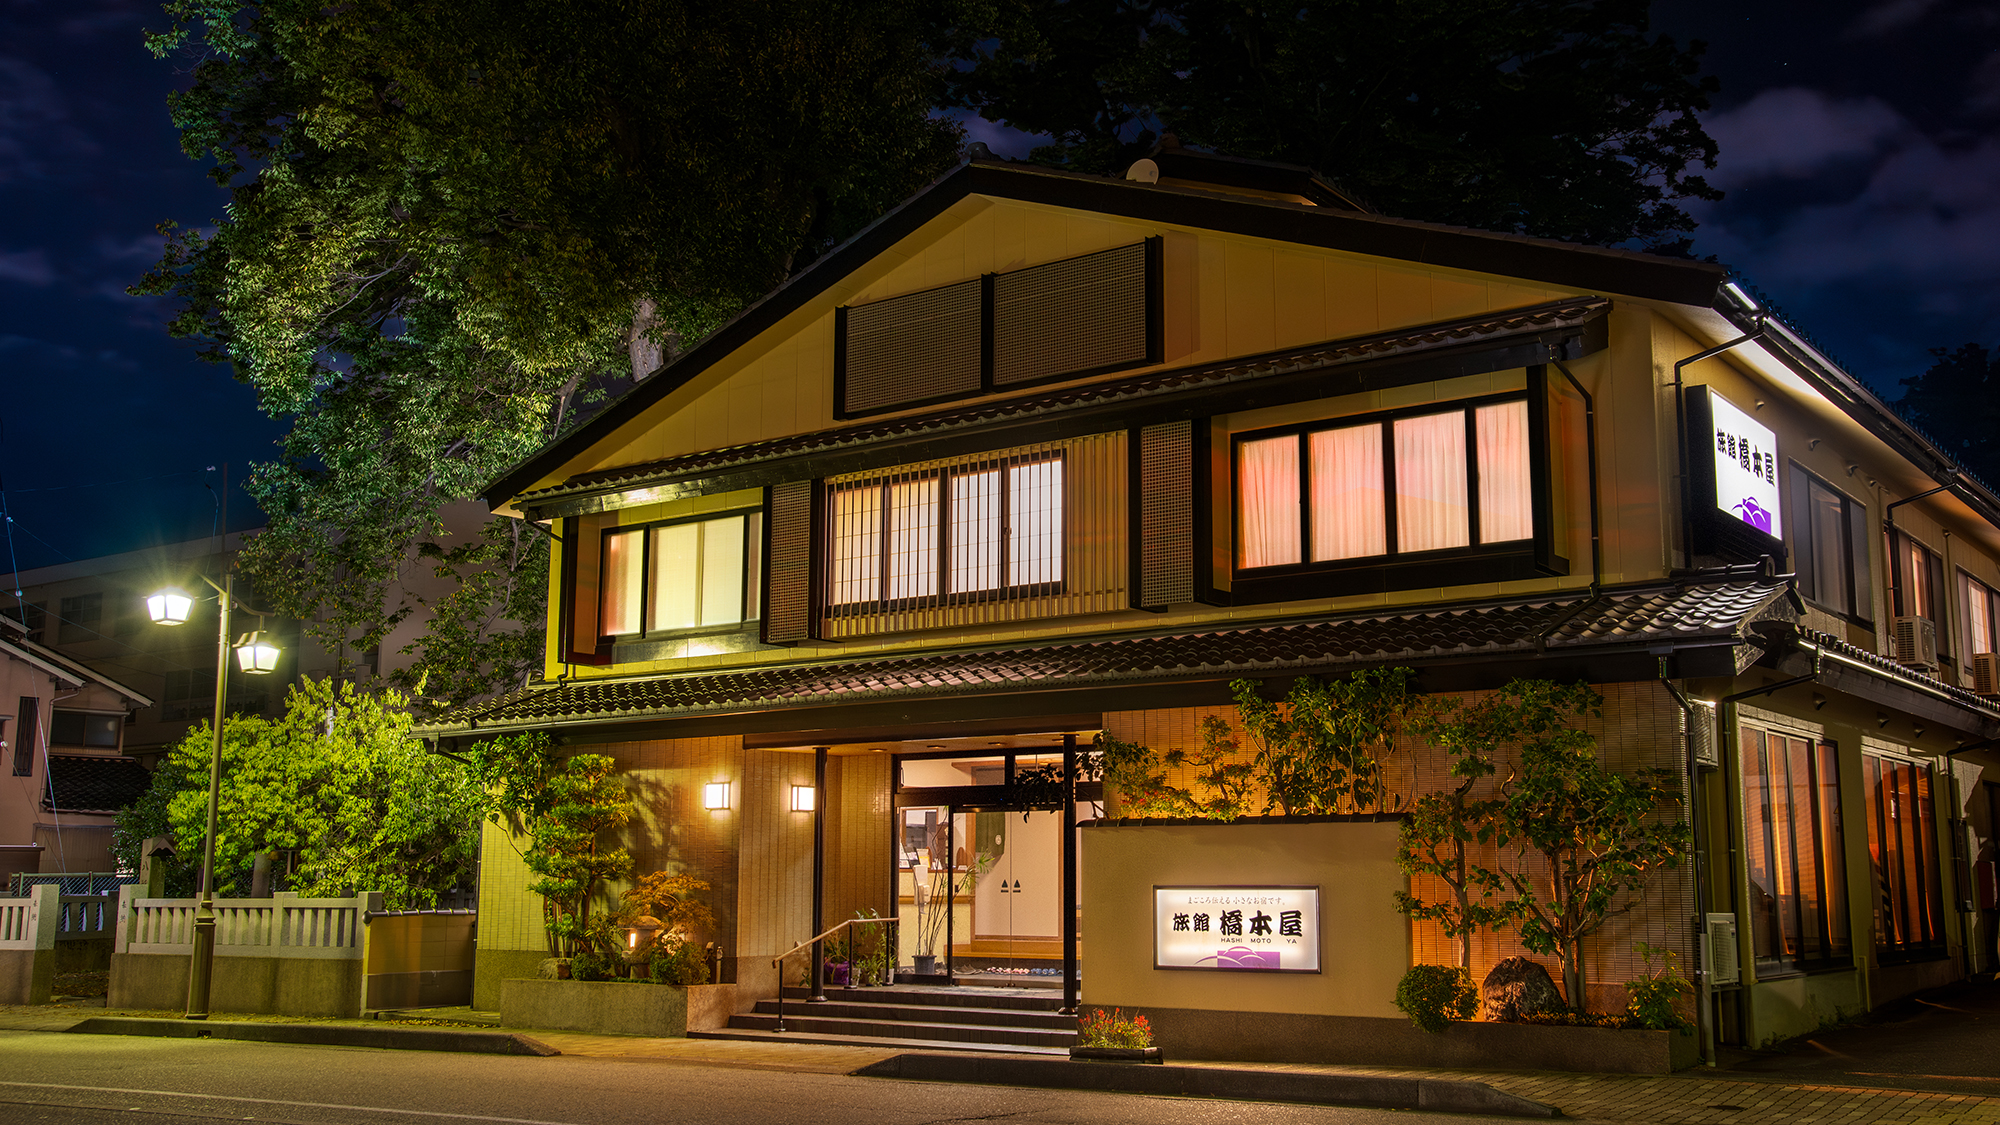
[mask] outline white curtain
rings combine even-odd
[[[1009,512],[1012,541],[1010,545],[1008,576],[1010,586],[1028,586],[1062,582],[1064,575],[1063,538],[1065,493],[1062,461],[1053,459],[1012,466],[1009,470]]]
[[[1992,595],[1985,586],[1969,578],[1964,578],[1968,648],[1967,655],[1968,662],[1974,654],[1994,651],[1992,631]]]
[[[1300,563],[1301,559],[1301,530],[1299,460],[1299,440],[1295,435],[1243,442],[1238,446],[1241,526],[1238,565],[1244,569]]]
[[[1401,419],[1394,423],[1397,501],[1397,550],[1406,553],[1461,547],[1469,544],[1464,413],[1456,412]]]
[[[1373,424],[1313,433],[1309,438],[1312,502],[1312,557],[1315,562],[1378,556],[1387,553],[1381,424]]]
[[[613,533],[604,537],[600,576],[600,603],[599,632],[601,636],[639,634],[643,580],[642,531]]]
[[[936,595],[939,577],[938,550],[940,483],[936,476],[894,483],[889,486],[889,576],[887,597],[892,600]]]
[[[1532,538],[1532,482],[1529,451],[1527,403],[1521,401],[1480,407],[1475,411],[1478,448],[1480,537],[1482,543],[1497,543]]]
[[[649,607],[649,628],[654,629],[679,629],[704,625],[701,615],[701,546],[703,523],[682,523],[654,529]]]
[[[1001,585],[1000,556],[1002,525],[1000,502],[1001,484],[999,469],[952,475],[950,487],[950,508],[948,588],[953,593],[995,590]]]
[[[831,498],[831,546],[830,603],[840,605],[878,600],[880,587],[881,516],[881,485],[871,484],[835,492]]]

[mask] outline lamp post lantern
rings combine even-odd
[[[196,1020],[208,1018],[216,923],[213,889],[215,845],[217,830],[220,777],[230,651],[230,621],[233,604],[233,574],[226,569],[220,586],[205,576],[201,578],[218,594],[218,625],[210,771],[198,906],[194,920],[193,949],[185,1018]],[[246,635],[235,647],[240,669],[247,674],[269,674],[276,669],[280,651],[261,630]],[[146,598],[147,613],[154,622],[165,625],[183,625],[189,617],[193,599],[177,589],[167,589]]]

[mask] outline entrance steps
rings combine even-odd
[[[898,986],[850,989],[828,988],[826,1003],[808,1003],[809,989],[785,988],[784,1032],[778,1032],[777,1000],[760,1000],[752,1012],[734,1015],[725,1029],[689,1033],[691,1038],[724,1039],[885,1047],[901,1050],[958,1051],[1065,1055],[1077,1039],[1075,1017],[1058,1014],[1062,996],[1040,989]]]

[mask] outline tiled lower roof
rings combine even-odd
[[[1441,323],[1106,383],[1095,383],[1018,399],[841,428],[696,453],[670,459],[580,475],[558,485],[521,494],[516,502],[529,507],[565,497],[642,487],[693,474],[717,471],[787,457],[843,449],[883,440],[950,431],[1137,398],[1434,349],[1476,339],[1497,339],[1587,323],[1608,311],[1612,302],[1605,298],[1581,297],[1464,320]]]
[[[853,703],[893,698],[1003,693],[1011,690],[1165,682],[1404,661],[1645,646],[1744,643],[1750,623],[1795,621],[1798,611],[1785,582],[1765,578],[1690,584],[1668,583],[1495,603],[1473,603],[1417,611],[1030,646],[1000,651],[957,651],[532,686],[492,701],[460,708],[424,729],[432,734],[727,713],[755,709]]]
[[[48,758],[48,784],[43,793],[42,809],[59,813],[113,813],[132,805],[150,787],[151,775],[135,758],[116,756],[50,754]]]

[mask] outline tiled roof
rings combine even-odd
[[[49,758],[49,783],[42,800],[43,809],[61,813],[113,813],[129,806],[148,790],[152,776],[138,761],[129,757],[51,754]]]
[[[1505,337],[1582,324],[1608,311],[1611,301],[1600,298],[1578,298],[1467,320],[1443,323],[1108,383],[1096,383],[1020,399],[816,432],[775,440],[722,448],[665,460],[580,475],[556,486],[520,494],[518,503],[529,506],[565,497],[638,487],[675,478],[788,457],[847,448],[890,439],[938,433],[1180,391],[1216,386],[1273,375],[1331,367],[1361,360],[1430,350],[1473,339]]]
[[[426,733],[659,718],[912,697],[997,693],[1021,689],[1150,683],[1470,656],[1548,651],[1585,652],[1639,646],[1744,643],[1747,625],[1761,621],[1793,621],[1797,615],[1784,581],[1744,579],[1700,584],[1660,584],[1508,602],[1469,604],[1418,611],[1023,647],[1000,651],[959,651],[535,686],[442,716]]]
[[[1901,681],[1926,692],[1947,698],[1967,708],[1991,715],[2000,715],[2000,702],[1954,686],[1827,633],[1800,628],[1796,633],[1802,642],[1837,654],[1849,662],[1865,666],[1884,678]]]

